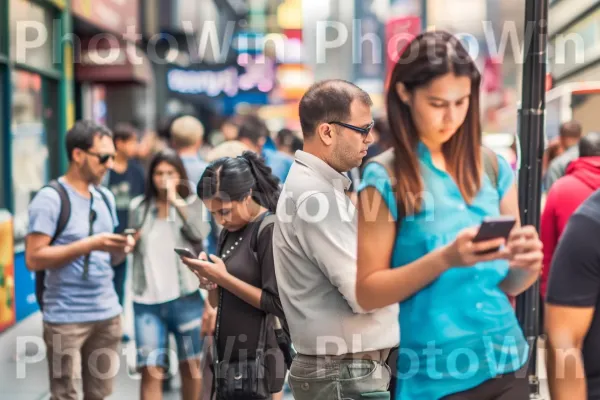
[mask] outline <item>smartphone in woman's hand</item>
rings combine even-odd
[[[187,248],[175,248],[174,250],[180,257],[184,257],[194,259],[198,258],[198,256],[191,250]]]

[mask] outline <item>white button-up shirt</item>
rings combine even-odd
[[[356,209],[345,193],[350,184],[350,180],[332,168],[322,160],[306,152],[298,151],[279,200],[273,240],[275,267],[281,302],[289,325],[294,346],[300,354],[313,355],[337,355],[392,348],[399,344],[398,304],[367,313],[360,307],[356,298],[356,276],[357,230]]]

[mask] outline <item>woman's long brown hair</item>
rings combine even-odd
[[[403,215],[411,215],[420,211],[422,194],[424,187],[421,177],[417,148],[419,141],[419,136],[413,121],[409,107],[400,99],[396,87],[398,83],[402,83],[408,91],[425,86],[433,80],[451,72],[458,76],[468,76],[471,80],[471,91],[468,111],[464,122],[458,130],[442,148],[449,174],[455,179],[463,197],[470,203],[479,191],[481,183],[481,129],[479,111],[479,97],[480,75],[473,60],[457,38],[446,32],[438,31],[430,31],[421,34],[414,39],[402,53],[392,72],[386,100],[388,117],[392,134],[390,138],[395,154],[395,170],[396,178],[395,189],[399,212]]]

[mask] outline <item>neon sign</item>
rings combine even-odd
[[[273,60],[267,60],[263,57],[256,58],[252,58],[245,54],[242,60],[238,60],[243,63],[245,70],[240,73],[237,66],[233,66],[222,70],[196,70],[174,69],[170,70],[167,75],[167,85],[169,90],[175,92],[185,94],[203,94],[213,98],[222,95],[231,97],[235,96],[241,91],[248,91],[256,89],[262,92],[267,93],[273,89],[275,81],[275,66]]]

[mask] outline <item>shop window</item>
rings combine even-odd
[[[10,58],[18,63],[42,69],[53,69],[53,28],[54,24],[52,11],[44,8],[34,3],[22,0],[9,0],[10,29],[9,33],[10,39]]]
[[[46,137],[49,151],[49,178],[52,179],[58,178],[62,173],[61,168],[61,161],[60,157],[64,150],[64,143],[59,132],[59,110],[57,106],[59,103],[59,86],[58,81],[46,78],[43,82],[44,104],[44,112],[43,114]]]
[[[7,43],[6,36],[8,32],[6,32],[6,28],[8,20],[7,11],[8,10],[7,3],[8,0],[0,0],[0,55],[7,55]]]
[[[12,103],[11,135],[12,159],[12,183],[13,205],[15,228],[15,241],[21,241],[26,234],[28,221],[27,208],[33,194],[47,182],[49,177],[47,136],[44,124],[44,106],[41,75],[15,69],[12,73],[13,92]]]
[[[7,166],[4,160],[6,160],[6,137],[4,129],[6,120],[4,113],[5,101],[4,103],[6,93],[4,89],[6,67],[0,64],[0,209],[7,208],[7,192],[5,176]]]

